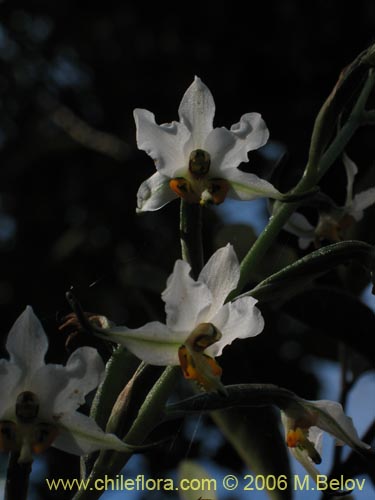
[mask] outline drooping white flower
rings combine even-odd
[[[353,187],[356,174],[357,175],[358,169],[354,162],[344,153],[342,158],[346,173],[347,178],[346,195],[345,204],[339,207],[334,206],[327,210],[321,212],[316,227],[310,224],[306,217],[297,212],[292,215],[284,227],[284,229],[298,237],[298,244],[301,249],[305,249],[313,242],[317,243],[321,240],[325,239],[331,241],[337,242],[342,240],[342,231],[351,226],[353,222],[358,222],[364,217],[364,210],[375,203],[375,188],[370,188],[353,196]]]
[[[267,142],[270,133],[259,113],[247,113],[229,130],[224,127],[213,128],[213,120],[215,112],[215,104],[211,92],[199,78],[195,77],[194,81],[184,95],[179,107],[179,121],[160,125],[156,124],[154,114],[144,109],[135,109],[134,114],[137,130],[137,147],[150,155],[155,162],[157,172],[141,184],[137,195],[139,212],[157,210],[175,198],[180,197],[191,203],[199,203],[203,205],[210,203],[219,204],[227,197],[243,200],[249,200],[260,197],[281,198],[281,193],[268,182],[253,174],[242,172],[237,167],[243,162],[248,162],[248,152],[259,148]]]
[[[104,368],[103,363],[96,350],[90,347],[80,347],[69,357],[66,366],[55,364],[45,364],[44,360],[48,347],[48,340],[40,322],[29,305],[14,324],[8,336],[6,346],[10,359],[0,359],[0,449],[7,452],[12,451],[19,452],[19,463],[31,462],[33,453],[39,453],[52,446],[72,454],[81,455],[101,449],[112,449],[120,451],[128,451],[128,447],[114,435],[103,432],[93,419],[75,410],[85,402],[85,395],[98,386]]]
[[[305,468],[315,481],[319,472],[314,464],[319,464],[321,461],[321,455],[323,431],[327,432],[336,439],[336,444],[341,446],[346,444],[355,450],[359,452],[370,449],[372,447],[361,441],[350,417],[346,416],[340,403],[327,400],[313,401],[308,401],[298,398],[295,402],[281,412],[282,421],[284,426],[286,442],[292,454]]]
[[[308,248],[315,239],[315,227],[309,222],[305,216],[295,211],[291,216],[288,221],[284,226],[284,229],[288,232],[298,237],[298,242],[299,248],[304,249]]]
[[[354,162],[345,154],[343,156],[343,162],[346,170],[347,178],[347,189],[345,206],[344,206],[346,214],[352,217],[357,222],[363,218],[364,210],[375,203],[375,187],[368,189],[357,194],[353,198],[353,186],[355,177],[358,173],[358,169]]]
[[[156,365],[181,365],[186,378],[194,379],[207,390],[216,389],[221,372],[213,357],[220,356],[224,348],[235,340],[255,336],[263,330],[264,320],[259,310],[255,305],[257,301],[251,297],[244,297],[232,302],[224,303],[227,296],[237,285],[240,275],[239,263],[232,246],[228,245],[216,251],[206,264],[195,281],[190,275],[191,267],[187,262],[179,260],[175,263],[174,270],[167,282],[167,286],[162,295],[165,304],[166,324],[154,321],[136,329],[131,329],[119,326],[112,326],[105,330],[107,337],[125,346],[138,357],[148,363]]]

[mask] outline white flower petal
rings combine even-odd
[[[44,365],[44,360],[48,347],[48,340],[43,328],[39,320],[35,315],[31,307],[27,306],[24,312],[18,318],[11,329],[8,336],[6,344],[6,348],[10,356],[10,361],[20,367],[24,372],[30,374],[37,370],[40,366]]]
[[[285,230],[299,238],[298,244],[301,249],[305,249],[314,241],[315,237],[315,229],[303,215],[295,211],[291,216],[288,221],[284,226],[284,230]]]
[[[192,150],[203,148],[206,138],[213,128],[213,120],[215,112],[215,105],[212,94],[206,85],[196,76],[194,81],[186,91],[179,106],[179,116],[181,121],[188,129],[191,133],[191,137],[185,147],[185,152],[189,155]]]
[[[251,297],[244,297],[229,303],[225,304],[213,318],[211,322],[221,331],[222,335],[221,339],[206,350],[206,353],[213,356],[221,356],[224,347],[230,344],[236,339],[242,339],[258,335],[264,329],[264,320],[260,311],[255,305],[258,301]]]
[[[317,469],[312,461],[309,456],[307,450],[302,450],[297,447],[293,448],[289,448],[289,449],[291,453],[297,461],[301,463],[301,464],[310,475],[315,482],[316,484],[317,482],[317,478],[320,473],[318,469]]]
[[[239,263],[232,245],[228,244],[214,253],[203,268],[198,278],[198,282],[203,282],[207,286],[211,293],[212,297],[212,304],[208,315],[213,315],[220,309],[229,293],[236,288],[240,275]]]
[[[347,178],[346,200],[345,204],[346,206],[350,206],[352,201],[353,195],[353,185],[355,177],[358,171],[358,169],[355,163],[344,153],[342,156],[343,162],[345,167]]]
[[[259,113],[247,113],[241,117],[240,121],[232,126],[230,131],[235,139],[235,144],[226,154],[223,159],[221,167],[222,171],[236,167],[243,162],[248,162],[248,152],[262,147],[267,141],[269,137],[269,132],[264,121]]]
[[[52,445],[53,446],[66,452],[76,455],[82,455],[91,453],[97,450],[101,450],[110,449],[118,451],[125,451],[128,449],[121,440],[112,434],[106,433],[97,425],[93,419],[78,412],[74,412],[68,415],[65,415],[58,421],[59,433]]]
[[[19,392],[18,388],[23,374],[21,369],[16,365],[2,358],[0,361],[0,419],[4,419],[4,416],[14,412],[14,406],[13,404]]]
[[[212,296],[207,286],[203,283],[192,279],[190,275],[191,267],[187,262],[180,260],[176,261],[172,275],[167,279],[167,286],[161,296],[164,301],[167,318],[166,323],[169,329],[178,332],[185,332],[190,333],[198,323],[202,322],[205,313],[211,305],[212,301]]]
[[[313,426],[311,428],[310,426],[308,433],[308,437],[309,441],[313,443],[315,450],[319,453],[317,454],[322,455],[323,445],[323,432],[319,427]]]
[[[265,180],[260,178],[254,174],[242,172],[236,168],[225,170],[225,179],[229,182],[231,187],[228,193],[228,197],[240,200],[250,200],[262,197],[267,197],[277,199],[281,199],[282,195],[272,184]]]
[[[203,149],[209,153],[211,161],[210,170],[210,178],[218,178],[225,177],[226,175],[222,168],[222,163],[225,156],[236,143],[236,138],[229,130],[223,127],[213,129],[207,137],[203,147]]]
[[[26,377],[23,381],[20,387],[20,391],[29,391],[34,393],[38,398],[40,406],[39,415],[43,418],[47,420],[51,419],[54,412],[55,403],[58,398],[61,391],[67,386],[69,379],[65,369],[62,365],[54,364],[48,364],[41,367],[30,377]],[[66,408],[66,412],[70,410],[70,408]]]
[[[178,349],[183,344],[187,337],[187,333],[181,332],[170,331],[167,326],[159,322],[150,322],[137,329],[129,329],[125,327],[114,327],[108,330],[108,338],[123,345],[127,348],[140,359],[150,364],[162,366],[179,364],[178,355]]]
[[[353,448],[369,449],[371,447],[360,440],[351,418],[346,416],[340,403],[327,400],[320,400],[318,401],[304,401],[303,404],[309,410],[315,413],[318,417],[315,426],[329,433],[337,439],[340,444],[345,443]]]
[[[144,150],[155,160],[157,169],[166,179],[154,178],[148,179],[141,187],[138,194],[138,211],[157,210],[176,197],[166,187],[167,179],[180,177],[193,184],[192,188],[196,195],[204,201],[212,198],[207,189],[213,179],[228,180],[231,187],[227,196],[242,200],[249,200],[260,197],[268,197],[282,199],[282,194],[269,183],[253,175],[234,171],[240,163],[248,161],[248,152],[264,145],[268,141],[269,133],[264,121],[259,113],[248,113],[243,115],[240,120],[228,130],[224,127],[213,129],[213,120],[215,112],[215,104],[211,92],[199,78],[195,77],[194,81],[184,94],[179,109],[180,122],[174,122],[170,124],[157,125],[153,114],[147,110],[136,109],[134,113],[137,127],[137,139],[138,147]],[[209,170],[204,179],[194,179],[189,170],[190,154],[197,149],[202,149],[208,153],[211,159]]]
[[[142,183],[137,194],[137,212],[139,213],[145,211],[154,211],[159,209],[174,199],[178,197],[169,186],[169,178],[157,172]]]
[[[176,122],[168,124],[156,125],[154,114],[144,109],[134,109],[134,116],[137,129],[137,142],[138,148],[146,152],[155,162],[156,167],[159,172],[169,177],[174,177],[176,172],[182,168],[186,167],[183,152],[183,146],[190,137],[190,133],[183,124]]]
[[[38,403],[38,422],[55,425],[62,430],[55,444],[61,448],[76,454],[81,454],[94,450],[103,448],[124,449],[124,445],[113,436],[106,436],[90,418],[72,411],[84,401],[84,395],[98,385],[100,373],[105,369],[102,361],[94,349],[89,347],[79,349],[70,357],[66,366],[54,364],[45,364],[44,359],[48,344],[47,338],[39,321],[33,313],[29,306],[17,320],[10,333],[6,344],[11,357],[10,361],[0,360],[1,393],[0,398],[0,417],[12,420],[16,417],[16,404],[18,396],[23,392],[29,391],[34,394]],[[21,456],[25,453],[22,447]],[[71,431],[75,436],[68,435]]]
[[[81,347],[72,353],[65,367],[61,367],[67,380],[66,386],[56,394],[53,407],[55,413],[64,413],[74,411],[85,402],[85,396],[99,385],[104,369],[104,364],[96,349],[89,347]]]
[[[375,203],[375,188],[370,188],[358,194],[356,194],[348,211],[348,213],[357,221],[362,219],[364,210]]]

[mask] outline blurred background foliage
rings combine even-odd
[[[151,159],[136,148],[132,111],[136,106],[153,111],[159,124],[176,119],[179,101],[195,75],[199,75],[213,93],[217,105],[216,124],[229,126],[247,111],[261,112],[271,132],[271,146],[251,155],[250,166],[243,167],[273,178],[282,191],[291,187],[304,169],[314,119],[342,69],[374,40],[375,4],[371,0],[302,2],[291,0],[258,2],[238,3],[217,0],[197,3],[114,1],[107,2],[27,0],[0,1],[0,306],[3,338],[26,304],[31,304],[51,337],[50,361],[65,361],[64,335],[57,331],[61,318],[70,311],[64,293],[72,287],[85,310],[106,314],[119,323],[137,326],[150,319],[163,318],[163,307],[159,295],[179,253],[177,200],[160,211],[139,216],[135,215],[136,194],[139,184],[154,171]],[[261,306],[267,320],[265,332],[256,339],[229,347],[222,358],[225,383],[270,382],[292,389],[304,398],[319,398],[319,380],[313,368],[313,358],[338,360],[338,341],[360,330],[362,347],[372,340],[374,316],[356,299],[370,279],[357,264],[328,273],[304,293],[314,293],[313,299],[302,296]],[[240,212],[247,203],[226,219],[221,211],[206,210],[205,217],[206,256],[229,240],[242,256],[255,234]],[[169,470],[180,458],[211,454],[216,461],[232,467],[241,465],[228,445],[208,449],[199,437],[191,444],[189,433],[179,432],[172,450],[151,453],[152,469]],[[351,143],[349,152],[359,167],[358,186],[375,185],[373,128],[362,130]],[[254,277],[254,282],[301,256],[295,237],[284,232]],[[52,449],[48,460],[49,476],[77,476],[78,462]],[[345,178],[341,165],[336,164],[321,186],[340,202],[344,198]],[[373,208],[352,235],[374,244]],[[363,349],[356,367],[360,372],[369,369],[374,357]],[[258,226],[267,216],[267,207],[260,204]],[[343,309],[338,287],[350,305]],[[316,286],[324,287],[324,293],[316,292]],[[274,167],[284,153],[282,165]]]

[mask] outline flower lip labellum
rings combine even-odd
[[[16,402],[16,415],[20,422],[24,423],[28,423],[33,421],[38,416],[39,408],[39,402],[36,395],[29,391],[24,391],[18,395]]]
[[[189,162],[189,170],[192,176],[198,179],[205,176],[209,171],[211,160],[209,153],[206,151],[201,149],[197,149],[192,151],[190,155]]]
[[[32,449],[34,453],[39,454],[43,452],[51,446],[53,442],[56,438],[58,434],[58,429],[54,426],[50,424],[46,423],[39,423],[34,430],[34,438],[33,442]]]
[[[185,344],[180,347],[178,352],[180,364],[185,378],[194,380],[207,391],[217,390],[221,387],[220,380],[222,371],[215,359],[207,355],[203,352],[206,348],[219,341],[222,336],[221,332],[211,323],[201,323],[193,330],[185,342]]]
[[[183,178],[170,179],[169,184],[170,188],[179,196],[187,202],[190,203],[199,203],[199,197],[193,190],[191,185],[188,181]]]
[[[305,449],[312,461],[316,464],[320,464],[322,460],[320,455],[316,449],[314,445],[307,437],[307,431],[298,427],[296,429],[292,429],[288,432],[286,440],[287,446],[290,448],[298,448]]]
[[[228,183],[225,179],[212,179],[209,183],[209,188],[202,193],[201,196],[200,204],[205,205],[209,203],[216,205],[221,204],[225,199],[228,191],[230,187]]]
[[[210,357],[202,352],[198,352],[190,351],[188,346],[183,345],[178,349],[178,354],[181,368],[185,378],[196,381],[198,385],[207,391],[211,391],[220,390],[221,386],[220,379],[222,373],[222,369],[218,364],[215,359]]]

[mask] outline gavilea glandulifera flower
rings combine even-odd
[[[101,449],[113,449],[119,451],[129,451],[129,447],[114,435],[103,432],[92,419],[75,410],[85,402],[85,395],[98,386],[104,368],[103,363],[96,350],[90,347],[81,347],[70,356],[65,367],[58,364],[45,364],[44,358],[48,348],[48,340],[40,322],[33,312],[29,305],[14,324],[7,338],[6,348],[10,356],[10,360],[0,359],[0,450],[7,452],[19,452],[19,463],[31,462],[33,454],[41,453],[51,445],[72,454],[81,455]]]
[[[346,195],[345,204],[339,207],[333,206],[326,210],[320,213],[318,222],[315,228],[301,213],[294,213],[285,226],[284,229],[298,237],[298,244],[301,249],[305,249],[313,242],[318,246],[320,240],[326,240],[336,242],[343,240],[342,233],[354,223],[360,221],[364,215],[364,210],[375,203],[375,187],[369,188],[353,196],[353,188],[355,177],[358,173],[358,169],[354,162],[345,154],[343,154],[343,162],[345,169],[347,178]]]
[[[308,401],[298,398],[296,404],[292,404],[281,412],[282,421],[285,431],[286,442],[292,454],[303,466],[315,481],[319,472],[314,464],[319,464],[321,461],[321,454],[323,431],[325,431],[335,438],[337,446],[346,444],[358,452],[366,450],[370,450],[370,446],[360,440],[351,418],[346,416],[340,403],[327,400],[313,401]]]
[[[224,348],[237,338],[242,339],[258,335],[263,330],[264,320],[259,310],[255,305],[257,301],[251,297],[244,297],[232,302],[224,303],[227,296],[237,285],[240,275],[239,264],[232,246],[228,245],[216,251],[203,268],[196,281],[190,276],[191,266],[183,260],[176,261],[173,272],[167,282],[167,286],[162,295],[165,304],[166,324],[156,321],[150,322],[139,328],[134,329],[118,326],[110,326],[104,330],[106,337],[125,346],[139,358],[153,365],[181,365],[185,377],[197,381],[199,385],[208,391],[222,388],[220,382],[221,370],[214,357],[221,355]],[[106,324],[105,317],[101,323]]]
[[[138,212],[157,210],[175,198],[180,197],[191,203],[199,203],[203,205],[208,203],[219,204],[227,197],[243,200],[249,200],[260,197],[281,198],[281,193],[268,182],[253,174],[240,171],[237,167],[243,162],[248,162],[248,152],[260,148],[268,141],[269,131],[259,113],[247,113],[229,130],[224,127],[213,128],[215,105],[211,92],[199,78],[195,77],[194,81],[188,89],[183,97],[178,110],[179,121],[160,125],[156,124],[154,114],[144,109],[135,109],[134,114],[137,130],[137,140],[138,148],[145,151],[155,162],[157,172],[141,184],[138,193]]]

